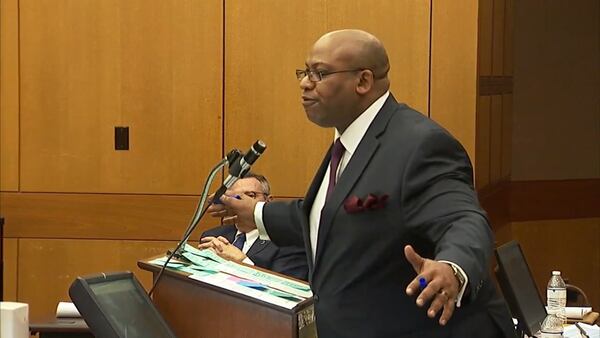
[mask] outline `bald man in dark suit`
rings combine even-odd
[[[465,150],[447,131],[426,116],[397,101],[389,91],[390,84],[387,75],[390,66],[385,48],[379,40],[367,32],[356,30],[342,30],[325,34],[313,46],[306,61],[306,69],[297,70],[304,109],[310,121],[322,127],[335,128],[336,140],[324,158],[304,199],[283,203],[262,203],[244,198],[240,200],[224,197],[224,206],[214,206],[209,210],[215,217],[235,213],[249,229],[257,227],[262,238],[269,238],[278,245],[304,245],[309,256],[309,280],[313,291],[317,330],[320,338],[351,337],[410,337],[495,338],[515,336],[508,310],[490,278],[489,267],[493,238],[485,213],[479,205],[473,185],[472,166]]]

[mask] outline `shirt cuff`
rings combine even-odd
[[[263,213],[263,208],[265,204],[265,202],[263,202],[259,201],[255,206],[254,211],[254,220],[258,230],[260,240],[269,240],[270,242],[270,238],[268,234],[264,225],[262,217]]]
[[[246,257],[242,262],[253,266],[255,265],[253,261],[248,257]]]
[[[466,288],[468,284],[468,277],[462,268],[458,265],[452,262],[443,260],[438,261],[441,262],[449,264],[457,268],[458,272],[462,275],[465,281],[456,298],[456,307],[460,307],[462,298],[465,292]]]

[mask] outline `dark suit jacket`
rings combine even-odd
[[[258,238],[249,249],[246,255],[253,261],[256,266],[280,273],[303,280],[307,280],[308,273],[307,258],[303,246],[279,247],[270,241],[262,240]],[[212,236],[214,237],[223,236],[231,243],[233,243],[237,230],[235,226],[231,225],[224,225],[205,231],[200,237]]]
[[[304,199],[289,203],[275,202],[264,205],[263,220],[271,240],[279,245],[304,245],[309,256],[309,277],[314,295],[317,329],[320,338],[343,337],[479,337],[513,337],[512,323],[506,306],[490,280],[489,261],[492,250],[492,234],[484,212],[480,208],[473,188],[472,167],[464,149],[450,134],[430,119],[402,104],[398,104],[391,94],[369,128],[344,171],[323,210],[319,229],[316,258],[313,263],[309,237],[308,215],[328,165],[330,154],[326,155]],[[427,306],[420,308],[415,305],[415,298],[406,296],[405,288],[416,274],[405,258],[403,248],[410,243],[421,256],[457,263],[469,277],[469,294],[444,328],[437,321],[426,316]],[[389,197],[384,207],[357,213],[349,213],[344,206],[349,197],[355,196],[364,200],[368,194]]]

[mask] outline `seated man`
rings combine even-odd
[[[307,280],[308,274],[307,257],[303,247],[279,247],[270,241],[258,239],[258,230],[254,229],[246,234],[238,231],[236,222],[237,216],[223,218],[223,225],[206,231],[201,236],[199,249],[213,249],[220,257],[238,262],[243,262],[303,280]],[[267,203],[271,200],[269,183],[263,175],[248,173],[244,178],[236,181],[226,194],[232,196],[244,194],[259,201]]]

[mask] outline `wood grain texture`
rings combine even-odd
[[[503,139],[510,135],[505,135],[503,129],[503,100],[502,95],[495,95],[491,97],[490,126],[490,183],[493,184],[503,180],[502,171],[502,149]]]
[[[0,0],[0,191],[17,191],[19,187],[19,47],[18,38],[19,34],[18,17],[18,0]]]
[[[478,190],[485,188],[490,184],[490,168],[491,162],[490,145],[491,129],[490,125],[491,111],[491,98],[488,96],[478,96],[477,101],[476,126],[476,160],[474,165],[475,167],[475,185]]]
[[[505,179],[510,178],[512,166],[512,142],[513,120],[513,112],[512,108],[513,104],[513,94],[504,94],[502,97],[502,111],[501,124],[502,136],[500,154],[501,152],[500,159],[501,164],[500,167],[500,177]]]
[[[568,278],[569,282],[582,288],[586,293],[594,308],[600,307],[600,250],[600,218],[588,218],[586,219],[555,220],[520,222],[512,222],[512,228],[513,238],[517,240],[521,245],[541,295],[543,295],[552,270],[561,270],[563,278]]]
[[[493,0],[479,0],[478,13],[478,56],[477,60],[478,66],[478,76],[491,76],[492,72],[492,50],[493,28]]]
[[[339,29],[353,28],[366,30],[379,38],[387,49],[391,67],[389,75],[391,83],[391,91],[399,102],[404,102],[424,114],[428,114],[429,57],[430,9],[430,1],[396,0],[381,0],[376,3],[377,10],[373,10],[374,2],[367,0],[352,1],[342,0],[327,0],[327,31]]]
[[[558,180],[536,181],[515,181],[511,182],[510,203],[510,213],[512,221],[521,221],[551,219],[560,219],[579,218],[600,217],[600,179],[584,179],[580,180]]]
[[[463,145],[474,163],[477,163],[475,149],[477,90],[477,59],[478,51],[477,47],[478,39],[477,35],[478,23],[477,19],[478,9],[477,2],[461,0],[452,2],[442,1],[433,2],[432,13],[431,69],[430,117],[450,131]]]
[[[153,299],[158,309],[178,337],[197,338],[207,337],[224,338],[229,337],[250,338],[267,337],[298,338],[296,312],[310,304],[311,299],[300,303],[295,310],[284,309],[243,295],[202,282],[187,278],[187,274],[170,271],[166,271],[162,282],[157,286]],[[142,263],[140,265],[142,269],[156,272],[156,267]],[[185,314],[194,313],[193,318]]]
[[[200,1],[152,1],[140,0],[124,1],[24,0],[20,2],[21,48],[21,191],[46,192],[174,193],[187,194],[200,190],[201,179],[221,156],[222,5],[220,0]],[[130,151],[114,151],[114,126],[130,126]]]
[[[127,239],[134,240],[180,240],[194,212],[198,197],[192,196],[130,195],[81,194],[12,193],[1,193],[0,198],[0,207],[6,220],[5,227],[5,237],[49,238]],[[191,239],[198,239],[201,231],[217,225],[219,220],[208,216],[201,221]]]
[[[600,2],[596,0],[582,0],[572,2],[534,0],[530,1],[514,1],[514,40],[514,57],[513,68],[515,81],[513,99],[513,157],[511,177],[518,181],[537,180],[559,180],[600,178],[600,90],[600,69],[598,61],[600,57],[600,19]]]
[[[3,301],[17,301],[17,282],[18,284],[17,273],[18,239],[10,238],[4,238],[3,247],[4,267],[3,276]]]
[[[504,13],[504,27],[503,58],[503,76],[512,76],[513,74],[514,33],[514,0],[504,0],[505,4]]]
[[[68,290],[70,285],[77,276],[108,272],[122,271],[129,270],[133,272],[147,290],[151,285],[152,279],[150,274],[143,272],[137,267],[137,261],[142,258],[164,253],[167,249],[175,247],[176,242],[158,241],[93,240],[78,240],[20,239],[18,262],[19,294],[19,301],[28,303],[30,307],[30,321],[43,320],[51,317],[55,312],[58,301],[69,301]]]
[[[322,129],[314,125],[307,119],[300,103],[300,88],[294,73],[295,69],[303,68],[308,50],[314,41],[327,30],[325,0],[294,1],[257,0],[226,0],[225,5],[225,71],[225,149],[240,148],[244,151],[257,139],[263,139],[269,147],[253,169],[263,174],[270,180],[275,194],[285,196],[303,196],[323,156],[333,139],[333,130]]]
[[[493,0],[493,27],[492,50],[492,75],[497,76],[503,75],[504,59],[505,55],[504,50],[504,32],[506,23],[505,22],[505,0]]]

